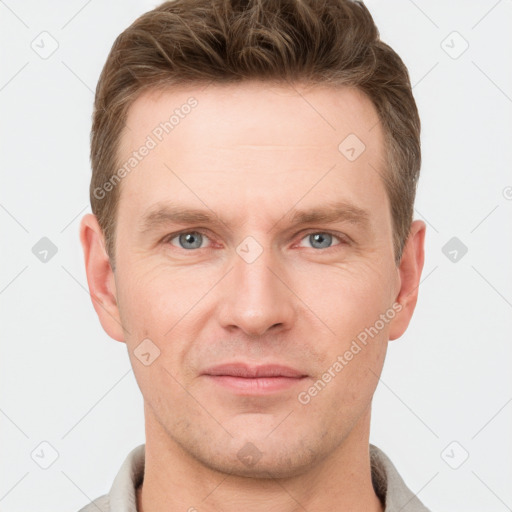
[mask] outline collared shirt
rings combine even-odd
[[[109,493],[99,497],[78,512],[137,512],[136,499],[136,489],[142,483],[144,475],[145,444],[141,444],[130,452],[121,467],[114,481]],[[370,443],[370,454],[372,478],[372,482],[377,495],[385,507],[385,512],[430,512],[411,491],[407,486],[390,460],[384,452]]]

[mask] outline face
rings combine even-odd
[[[145,401],[146,422],[166,435],[170,446],[178,446],[205,466],[224,472],[255,477],[297,475],[334,452],[366,421],[385,356],[388,340],[403,333],[412,312],[405,302],[398,304],[408,274],[395,266],[389,201],[380,175],[384,170],[384,139],[375,108],[367,97],[352,88],[281,86],[248,82],[241,85],[214,85],[143,94],[130,108],[119,156],[123,163],[144,145],[150,148],[122,180],[116,231],[116,270],[110,282],[111,303],[96,308],[105,329],[114,338],[126,342],[134,372]],[[175,112],[172,128],[164,124]],[[233,368],[213,368],[220,365],[239,365]],[[287,366],[289,372],[268,365]]]

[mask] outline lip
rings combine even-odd
[[[281,377],[294,378],[306,377],[307,375],[293,368],[283,365],[277,364],[251,365],[244,363],[227,363],[212,367],[204,371],[203,374],[213,376],[229,376],[243,378]]]
[[[222,386],[239,395],[262,395],[286,390],[302,382],[308,376],[295,369],[282,365],[274,364],[270,364],[255,366],[248,365],[244,363],[229,363],[210,368],[203,372],[203,375],[213,382]]]

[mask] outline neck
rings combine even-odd
[[[371,408],[369,408],[342,443],[331,455],[300,475],[287,478],[252,478],[221,473],[205,466],[193,458],[171,439],[152,414],[150,408],[146,406],[146,438],[144,482],[137,490],[137,512],[162,512],[172,510],[211,512],[218,510],[225,512],[236,512],[243,510],[250,512],[266,512],[270,511],[291,512],[307,510],[333,510],[357,512],[383,512],[384,508],[373,489],[369,454],[369,429]]]

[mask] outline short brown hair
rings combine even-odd
[[[395,259],[399,263],[412,220],[415,196],[421,161],[420,136],[420,121],[406,66],[394,50],[380,40],[379,33],[370,13],[361,1],[343,0],[175,0],[166,2],[141,16],[115,39],[97,84],[91,134],[91,154],[92,176],[90,188],[91,206],[105,237],[106,249],[114,269],[115,224],[120,188],[115,186],[109,192],[98,197],[97,191],[114,176],[119,165],[118,151],[129,107],[141,93],[149,89],[164,89],[174,85],[209,83],[234,83],[252,79],[337,86],[353,86],[367,95],[376,107],[385,137],[386,153],[386,169],[382,176],[391,205]]]

